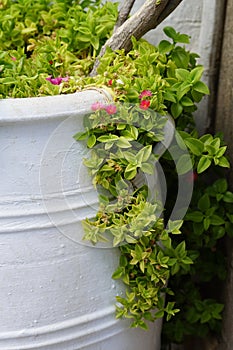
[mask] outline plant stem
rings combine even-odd
[[[137,12],[129,18],[125,20],[123,24],[114,31],[111,37],[110,37],[102,48],[98,57],[95,62],[92,72],[90,74],[91,76],[95,76],[100,62],[100,58],[104,55],[107,47],[110,47],[113,51],[123,49],[127,52],[132,48],[132,44],[131,39],[133,35],[137,39],[139,39],[145,34],[152,29],[156,28],[158,24],[172,12],[183,0],[146,0],[145,2]],[[134,3],[131,0],[130,3]]]
[[[174,1],[169,1],[166,6],[164,10],[158,18],[158,21],[157,25],[159,24],[172,13],[175,9],[183,0],[172,0]]]
[[[135,2],[135,0],[125,0],[121,7],[119,11],[118,19],[115,26],[114,31],[114,33],[117,29],[119,27],[126,21]]]

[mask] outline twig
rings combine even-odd
[[[172,12],[183,0],[147,0],[136,13],[130,17],[119,27],[116,30],[111,37],[110,37],[102,48],[97,59],[96,60],[92,71],[90,75],[93,76],[97,74],[97,69],[100,63],[100,59],[104,54],[107,47],[110,47],[113,51],[123,49],[127,52],[131,50],[132,44],[131,38],[134,36],[137,40],[145,34],[152,29],[156,28],[158,24]]]
[[[114,31],[115,32],[117,28],[121,26],[127,19],[134,4],[136,0],[125,0],[121,7],[119,11],[118,19],[115,26]]]
[[[158,22],[157,26],[159,24],[172,13],[175,9],[183,0],[172,0],[174,1],[169,1],[164,10],[158,18]]]

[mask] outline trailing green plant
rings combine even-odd
[[[112,277],[123,281],[126,286],[126,295],[117,296],[116,316],[132,319],[132,326],[147,329],[147,322],[165,316],[163,331],[164,342],[182,342],[186,335],[204,335],[219,331],[223,306],[210,287],[212,281],[221,281],[226,275],[224,252],[221,245],[222,238],[227,234],[232,238],[233,218],[233,195],[229,190],[223,169],[230,166],[225,156],[226,146],[221,135],[198,135],[193,115],[203,96],[209,93],[208,87],[201,81],[203,68],[198,62],[198,55],[187,50],[184,45],[189,43],[189,36],[177,32],[171,27],[163,28],[168,40],[162,40],[156,47],[143,40],[132,39],[132,49],[127,53],[122,50],[113,51],[109,48],[102,58],[95,77],[89,76],[96,58],[102,46],[111,35],[118,13],[116,4],[108,3],[101,5],[99,1],[43,0],[2,0],[0,6],[0,98],[42,96],[73,92],[94,85],[111,89],[114,100],[111,104],[105,106],[98,103],[92,106],[93,112],[84,119],[84,132],[74,136],[78,142],[86,142],[87,147],[91,149],[91,157],[84,160],[99,192],[100,205],[96,217],[87,219],[83,222],[84,238],[95,244],[110,244],[120,249],[119,265]],[[193,196],[186,215],[180,220],[169,220],[176,201],[179,175],[185,184],[194,183]],[[166,178],[168,197],[163,205],[156,193],[152,193],[144,181],[146,176],[153,177],[157,176],[155,165],[159,161]],[[164,153],[156,154],[156,149],[164,140],[167,115],[171,116],[175,129],[176,143]]]
[[[213,136],[209,134],[199,136],[195,126],[193,114],[202,97],[209,92],[207,86],[200,80],[203,72],[203,67],[196,62],[197,56],[178,45],[189,42],[188,36],[176,32],[173,28],[167,27],[164,31],[173,41],[164,40],[156,48],[145,41],[133,41],[133,49],[126,55],[123,51],[113,52],[109,49],[99,64],[98,77],[86,79],[88,84],[106,85],[114,91],[116,101],[123,102],[123,105],[93,106],[96,112],[88,117],[84,124],[86,128],[84,133],[76,136],[77,141],[86,138],[87,146],[93,149],[91,157],[85,163],[94,179],[94,184],[104,189],[104,194],[100,191],[100,210],[94,220],[88,220],[84,223],[85,238],[95,243],[113,236],[113,245],[120,245],[121,256],[118,269],[113,273],[113,278],[120,279],[127,285],[126,297],[117,297],[117,317],[133,318],[132,326],[139,326],[146,329],[148,322],[167,314],[163,329],[164,342],[181,342],[187,334],[204,336],[211,331],[219,331],[223,305],[203,287],[212,280],[225,278],[226,274],[224,255],[218,243],[226,233],[231,233],[232,223],[232,193],[227,190],[227,181],[222,178],[210,184],[209,172],[218,171],[214,177],[220,176],[218,168],[229,168],[229,162],[225,156],[226,148],[220,135]],[[168,113],[173,117],[178,135],[176,149],[187,147],[189,153],[173,152],[173,157],[166,151],[160,160],[167,178],[169,198],[165,204],[164,218],[155,216],[157,201],[148,203],[148,189],[134,187],[135,176],[141,171],[152,174],[152,165],[157,159],[152,150],[163,137],[164,116]],[[182,222],[169,222],[169,216],[176,202],[177,188],[177,176],[185,174],[186,183],[194,181],[194,191],[189,210]],[[167,229],[167,222],[174,227],[174,231]],[[145,209],[146,202],[149,207]],[[117,188],[121,184],[122,188]]]

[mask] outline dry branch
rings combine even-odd
[[[114,31],[112,36],[110,37],[102,48],[98,57],[94,65],[91,75],[92,76],[96,75],[98,64],[99,66],[99,59],[103,56],[108,46],[114,51],[119,49],[123,49],[127,52],[131,49],[132,45],[131,39],[133,35],[137,39],[139,39],[145,34],[152,29],[156,28],[158,24],[172,12],[183,0],[146,0],[145,2],[137,12],[129,18],[119,27]],[[133,1],[128,1],[132,5]]]
[[[114,31],[115,32],[117,28],[121,26],[127,19],[136,0],[125,0],[121,7],[119,11],[118,19],[115,26]]]

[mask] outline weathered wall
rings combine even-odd
[[[161,39],[164,39],[163,27],[168,25],[173,26],[176,30],[187,34],[191,36],[191,44],[189,47],[191,51],[197,52],[200,56],[199,62],[204,65],[205,71],[203,79],[212,90],[214,90],[214,82],[217,70],[216,65],[216,56],[213,52],[212,48],[216,46],[219,42],[219,33],[221,33],[220,28],[222,24],[222,7],[224,0],[219,1],[217,0],[184,0],[171,15],[154,30],[150,32],[144,37],[154,44],[158,44]],[[200,105],[196,115],[198,129],[202,132],[206,130],[210,123],[210,111],[211,99],[205,98]],[[144,0],[136,0],[134,10],[135,11],[146,1]],[[124,2],[122,1],[112,0],[113,2]]]
[[[224,138],[228,145],[228,153],[231,159],[231,164],[233,164],[233,68],[233,0],[227,0],[227,8],[223,42],[220,73],[219,78],[219,84],[217,105],[216,120],[215,126],[217,131],[222,131],[224,134]],[[219,349],[224,350],[233,350],[233,239],[226,241],[228,261],[228,278],[226,282],[224,297],[225,305],[223,328],[223,342]],[[233,173],[231,170],[230,180],[231,186],[231,190],[233,190]]]

